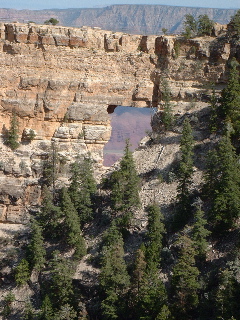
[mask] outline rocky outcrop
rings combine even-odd
[[[110,32],[94,28],[84,27],[79,29],[14,23],[0,25],[0,69],[1,73],[0,102],[1,155],[0,170],[1,189],[0,208],[0,221],[19,223],[27,221],[28,210],[34,210],[39,205],[41,196],[39,182],[42,172],[42,166],[53,144],[57,146],[62,167],[60,173],[61,179],[65,179],[69,171],[69,163],[90,151],[98,169],[102,168],[103,148],[110,137],[111,130],[107,108],[119,105],[137,107],[154,107],[161,108],[162,79],[166,78],[170,87],[172,99],[175,104],[176,112],[182,112],[192,103],[208,103],[208,89],[205,85],[210,81],[216,83],[220,88],[227,78],[226,62],[234,56],[239,59],[239,46],[223,36],[219,39],[208,37],[186,40],[180,37],[168,36],[144,36]],[[13,110],[18,117],[20,146],[14,152],[4,144]]]

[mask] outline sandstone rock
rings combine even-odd
[[[27,220],[27,215],[23,208],[37,209],[40,199],[39,180],[41,176],[43,165],[54,145],[57,149],[60,160],[65,163],[59,185],[68,178],[69,165],[79,156],[83,157],[90,151],[97,167],[101,169],[103,157],[103,147],[110,137],[111,131],[108,107],[118,105],[140,107],[152,106],[161,108],[162,78],[166,78],[171,92],[172,105],[175,110],[190,108],[191,101],[207,100],[210,96],[203,87],[203,83],[212,82],[223,83],[227,80],[226,63],[233,55],[240,61],[240,47],[235,41],[228,41],[224,36],[218,39],[211,37],[205,37],[186,40],[182,37],[168,36],[152,36],[132,35],[86,27],[78,28],[16,23],[0,24],[0,67],[1,75],[0,98],[0,123],[2,156],[0,168],[0,202],[2,219],[8,219],[18,222]],[[19,124],[19,148],[13,152],[3,143],[5,134],[10,127],[11,113],[15,109]],[[153,128],[157,132],[161,132],[161,124],[157,120]]]

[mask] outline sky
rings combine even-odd
[[[210,0],[212,1],[206,0],[39,0],[0,0],[0,8],[30,9],[51,9],[55,8],[59,9],[74,8],[85,8],[102,7],[114,4],[152,4],[180,6],[200,7],[223,8],[240,8],[240,0]]]

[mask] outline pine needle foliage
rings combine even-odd
[[[113,223],[109,230],[105,236],[104,245],[102,250],[101,271],[99,279],[102,300],[101,305],[102,314],[104,319],[125,319],[124,310],[126,302],[125,300],[129,285],[130,284],[126,264],[124,260],[124,256],[123,241],[121,233],[117,229],[116,225]]]
[[[48,292],[54,308],[59,308],[63,305],[70,302],[72,298],[73,294],[73,287],[72,283],[73,269],[72,262],[60,256],[60,254],[57,250],[53,254],[53,258],[50,262],[51,283],[49,288],[49,283],[47,288],[43,288]]]
[[[86,253],[86,249],[80,226],[80,221],[76,210],[71,200],[66,188],[62,188],[61,201],[61,209],[63,216],[64,221],[62,223],[62,229],[64,232],[66,244],[75,249],[75,257],[78,258],[82,258]]]
[[[217,150],[213,152],[208,163],[208,167],[206,173],[206,190],[211,190],[210,197],[212,204],[210,212],[210,220],[212,223],[215,231],[227,231],[229,228],[234,227],[236,219],[240,216],[240,170],[238,158],[231,142],[230,136],[227,132],[226,134],[219,143]]]
[[[96,182],[93,175],[92,167],[92,163],[90,158],[86,158],[82,161],[77,161],[72,164],[71,169],[71,177],[70,181],[71,181],[68,191],[72,201],[78,213],[82,227],[86,223],[92,220],[93,216],[94,199],[97,191]]]
[[[28,253],[28,260],[31,267],[37,271],[40,271],[43,267],[45,263],[46,259],[45,260],[46,252],[46,251],[44,247],[44,240],[42,234],[42,230],[37,221],[33,220],[31,224],[31,239],[27,249]]]
[[[199,275],[199,271],[195,264],[195,255],[196,253],[194,249],[193,243],[189,237],[184,234],[178,241],[178,246],[180,247],[180,251],[178,261],[173,269],[173,273],[171,282],[172,288],[172,295],[173,299],[172,310],[177,319],[189,319],[189,315],[195,310],[199,303],[198,294],[200,287],[198,280]]]
[[[43,186],[42,197],[43,197],[41,209],[40,213],[38,215],[37,219],[39,223],[42,228],[44,237],[52,239],[57,238],[61,235],[60,228],[61,230],[60,226],[62,215],[61,209],[57,206],[54,205],[53,195],[49,188],[45,185]]]
[[[147,265],[149,269],[159,266],[162,247],[162,243],[163,235],[165,231],[165,228],[163,222],[163,217],[160,210],[159,206],[155,203],[147,207],[148,215],[147,235],[146,252],[146,259]]]
[[[19,146],[18,138],[19,138],[18,134],[19,130],[19,124],[16,113],[17,112],[13,111],[10,121],[10,127],[7,134],[7,138],[5,142],[7,146],[8,146],[13,150],[17,149]]]
[[[177,199],[177,211],[175,217],[174,226],[179,228],[183,227],[188,220],[190,216],[191,212],[191,201],[190,197],[191,193],[192,178],[193,172],[193,154],[194,156],[193,150],[194,142],[192,134],[192,129],[188,118],[184,119],[182,135],[180,143],[180,147],[181,157],[179,165],[178,174],[178,181],[177,192],[178,190]]]
[[[15,269],[15,280],[17,285],[20,286],[25,285],[30,278],[30,270],[28,261],[26,259],[22,259],[18,265]]]
[[[204,214],[200,206],[197,206],[197,207],[194,214],[194,222],[192,230],[192,235],[193,245],[196,251],[196,256],[201,259],[205,259],[208,245],[207,237],[212,233],[207,229],[206,230],[207,221],[208,220],[204,219]]]
[[[236,60],[232,59],[231,64],[229,78],[226,88],[222,89],[222,93],[220,111],[220,116],[222,116],[225,120],[227,122],[231,123],[232,126],[234,131],[234,135],[236,135],[239,139],[240,133],[240,80],[238,66],[239,65]]]
[[[113,173],[110,179],[111,191],[111,204],[113,209],[117,212],[121,213],[121,224],[126,227],[129,225],[131,219],[136,208],[140,206],[140,199],[139,195],[140,181],[136,170],[132,153],[130,150],[129,140],[127,140],[126,145],[124,150],[124,154],[120,162],[120,170],[113,172]]]

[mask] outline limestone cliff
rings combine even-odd
[[[39,205],[41,195],[39,182],[42,172],[42,164],[53,142],[57,145],[60,159],[64,165],[61,170],[61,179],[67,176],[69,164],[77,157],[85,154],[90,151],[97,167],[101,168],[103,147],[110,137],[111,129],[108,116],[108,107],[119,105],[137,107],[161,107],[161,78],[166,77],[170,86],[172,98],[175,103],[176,112],[183,112],[192,103],[207,104],[209,91],[206,84],[213,81],[220,89],[226,79],[226,62],[234,56],[240,61],[240,47],[237,41],[232,40],[223,34],[221,38],[213,38],[207,37],[188,40],[172,36],[144,36],[110,32],[95,28],[84,27],[79,29],[14,23],[0,25],[0,69],[1,73],[0,102],[1,155],[0,176],[0,222],[25,223],[28,219],[28,211]],[[17,113],[19,124],[19,137],[20,147],[14,152],[4,144],[13,109]],[[30,129],[36,135],[33,140],[29,139]],[[159,130],[159,125],[156,120],[154,130]]]

